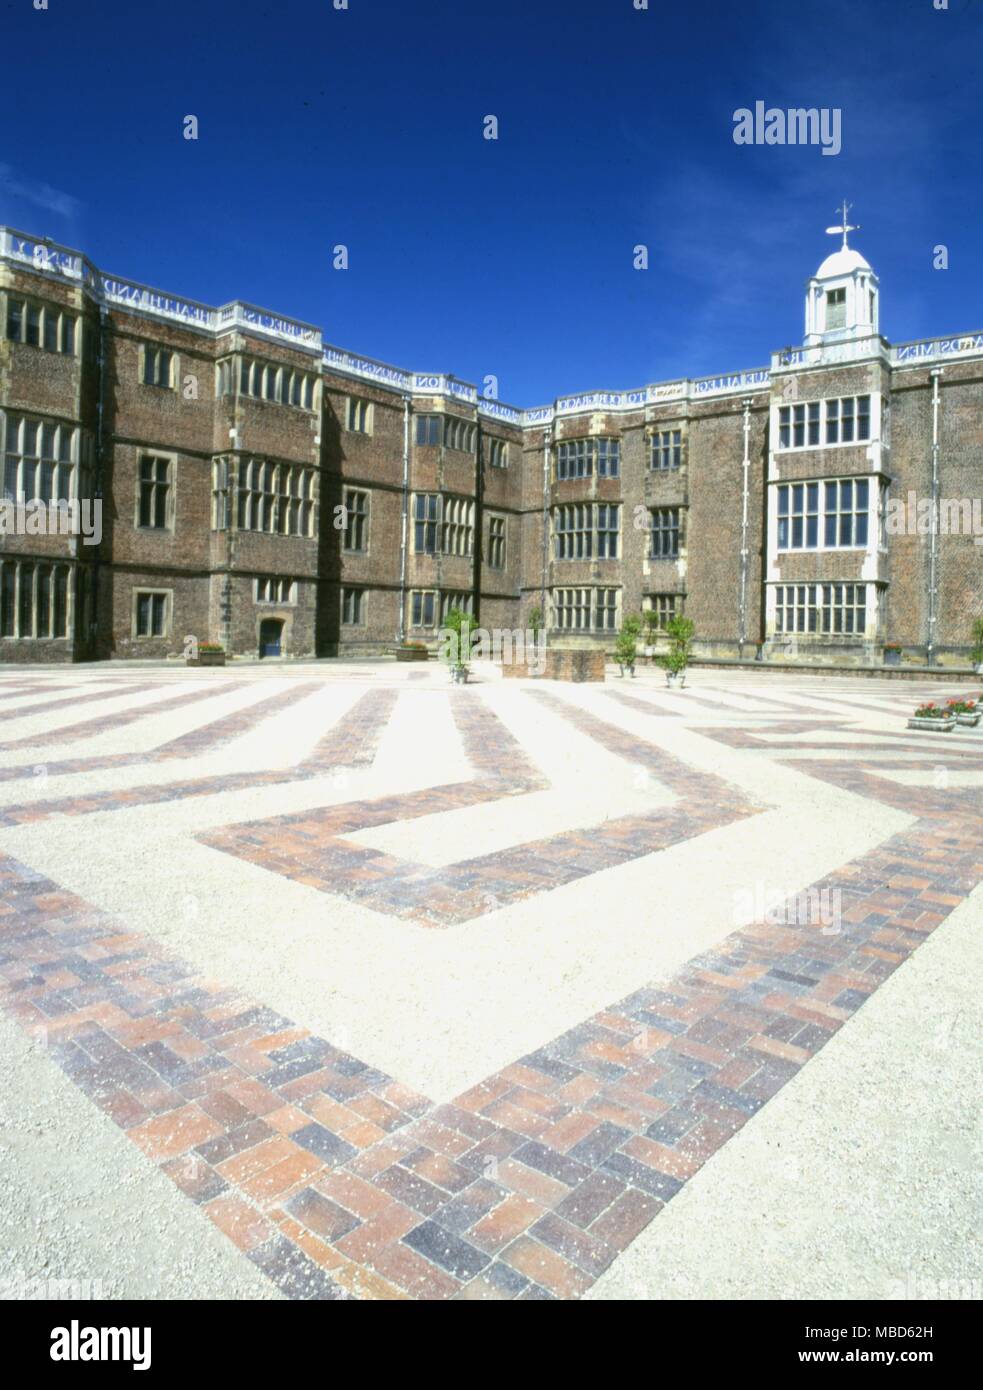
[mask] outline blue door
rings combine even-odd
[[[279,620],[266,619],[261,622],[260,631],[260,658],[281,656],[283,622]]]

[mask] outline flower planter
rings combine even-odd
[[[899,666],[901,663],[902,651],[895,649],[886,649],[884,652],[884,664],[888,666]]]
[[[957,713],[956,718],[958,724],[962,726],[971,727],[977,726],[980,720],[980,713],[978,712]]]
[[[939,718],[913,717],[908,719],[907,728],[928,732],[945,732],[950,731],[955,727],[956,719],[953,715]]]
[[[197,658],[188,658],[186,662],[187,666],[192,667],[204,667],[209,666],[222,667],[226,666],[227,656],[226,652],[212,652],[202,651]]]
[[[396,649],[396,658],[398,662],[421,661],[427,661],[429,658],[429,652],[425,647],[419,648],[402,647]]]

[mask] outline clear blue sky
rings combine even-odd
[[[651,0],[648,13],[623,0],[357,0],[340,13],[330,0],[53,0],[39,13],[29,0],[0,0],[0,49],[4,54],[4,116],[0,163],[0,221],[81,248],[103,269],[216,305],[237,297],[321,325],[327,341],[417,370],[447,371],[475,382],[498,374],[502,399],[527,407],[567,393],[766,365],[770,350],[802,340],[802,284],[833,244],[823,231],[844,195],[864,229],[853,238],[882,279],[882,331],[895,341],[983,328],[981,60],[983,0],[952,0],[946,13],[924,0]],[[737,147],[732,112],[759,99],[771,107],[842,107],[843,152],[831,158],[815,147]],[[635,243],[650,246],[649,272],[631,269]],[[334,244],[350,247],[351,269],[332,270]],[[932,247],[947,244],[951,268],[932,270]],[[199,141],[182,139],[184,115],[199,117]],[[498,142],[481,138],[487,113],[500,119]]]

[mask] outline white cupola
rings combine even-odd
[[[805,310],[805,346],[813,346],[874,335],[879,332],[879,282],[868,262],[860,253],[848,245],[848,233],[860,229],[847,223],[848,204],[842,207],[842,224],[827,229],[828,234],[842,235],[842,246],[823,261],[816,274],[808,283]]]

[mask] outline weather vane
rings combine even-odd
[[[850,225],[847,220],[848,214],[853,205],[843,201],[841,208],[837,210],[842,214],[842,224],[826,228],[826,234],[837,235],[842,233],[843,241],[843,249],[848,249],[847,237],[849,232],[861,229],[860,224]]]

